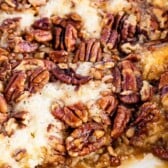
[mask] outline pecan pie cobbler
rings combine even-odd
[[[0,155],[0,168],[109,168],[114,167],[131,168],[129,161],[136,161],[145,159],[149,163],[153,157],[157,163],[147,167],[168,167],[168,0],[162,0],[35,0],[0,0]]]

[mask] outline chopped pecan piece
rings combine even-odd
[[[112,79],[113,88],[114,86],[113,92],[118,93],[120,93],[121,89],[121,73],[118,67],[116,67],[118,66],[114,67],[114,69],[112,69],[112,73],[113,81]]]
[[[73,157],[82,156],[89,154],[99,149],[103,146],[106,145],[106,139],[104,130],[102,125],[101,125],[97,123],[91,122],[89,123],[83,124],[83,125],[73,131],[69,137],[67,137],[66,142],[66,148],[68,152],[69,155]]]
[[[58,67],[57,67],[53,69],[52,72],[55,77],[62,82],[67,83],[65,84],[79,85],[87,83],[90,79],[91,81],[91,77],[87,76],[82,76],[78,74],[76,74],[74,70],[70,68],[68,69],[61,69]]]
[[[61,27],[58,25],[55,29],[55,49],[59,50],[62,49],[60,50],[65,50],[69,52],[74,51],[76,43],[77,37],[77,31],[73,25],[69,24],[65,27],[66,28]]]
[[[132,111],[131,109],[124,107],[126,106],[120,105],[118,107],[116,118],[115,116],[113,127],[111,133],[112,138],[116,138],[115,139],[119,137],[123,132],[126,127],[126,126],[129,121],[131,117]]]
[[[101,109],[103,109],[107,114],[112,115],[113,115],[114,112],[117,107],[118,103],[117,99],[113,96],[107,96],[100,98],[98,101],[98,103]]]
[[[51,51],[49,54],[49,56],[53,62],[58,63],[66,63],[68,60],[68,53],[66,51],[62,50],[57,50],[55,51]]]
[[[17,99],[18,98],[23,94],[24,90],[24,88],[26,77],[25,73],[21,72],[17,72],[13,74],[8,83],[5,89],[5,96],[7,101],[16,101]]]
[[[30,92],[36,92],[42,89],[44,86],[49,80],[49,74],[48,70],[47,70],[43,68],[39,68],[35,69],[30,75],[29,82],[29,88]]]
[[[75,48],[75,46],[77,38],[77,30],[70,24],[68,24],[65,31],[65,45],[68,52],[71,51],[73,51]]]
[[[16,27],[17,28],[21,18],[19,17],[14,17],[16,18],[12,18],[8,19],[10,18],[4,20],[0,26],[0,30],[5,31],[9,31],[7,32],[11,31],[10,32],[16,31]]]
[[[51,31],[46,30],[36,29],[37,30],[33,30],[33,32],[32,32],[34,36],[34,39],[38,42],[42,42],[40,43],[51,41],[52,39],[52,35]]]
[[[151,99],[153,95],[153,89],[152,85],[150,85],[147,81],[143,81],[143,85],[140,92],[142,102],[143,101],[147,101],[151,100]]]
[[[50,66],[46,64],[49,64],[49,61],[45,60],[38,59],[32,58],[27,58],[29,59],[24,59],[21,61],[14,67],[13,68],[14,71],[25,71],[23,72],[30,70],[34,70],[40,67],[46,68],[48,67],[46,66]]]
[[[110,160],[111,164],[111,166],[116,166],[114,167],[119,166],[121,165],[121,161],[119,157],[112,156]]]
[[[46,30],[50,30],[51,27],[51,23],[49,19],[50,18],[44,17],[40,19],[39,19],[34,22],[32,26],[33,26],[33,28],[37,29]]]
[[[8,109],[7,103],[3,95],[1,93],[0,95],[0,112],[5,113],[9,110]]]
[[[74,62],[81,61],[87,61],[94,62],[101,61],[102,57],[102,50],[100,44],[100,42],[94,39],[91,39],[85,42],[81,42],[81,43],[76,53],[74,60]]]
[[[87,107],[83,104],[79,102],[79,103],[74,104],[69,106],[66,106],[62,108],[61,107],[57,107],[52,110],[52,114],[58,119],[63,121],[68,125],[72,127],[77,127],[88,121],[88,111]]]
[[[165,87],[166,86],[168,86],[168,72],[166,72],[162,74],[160,80],[159,85],[159,89],[161,89]]]
[[[156,146],[158,147],[154,147],[153,150],[153,154],[161,159],[166,160],[168,161],[168,148],[165,147],[165,148],[162,146]]]

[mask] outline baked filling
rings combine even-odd
[[[92,167],[99,168],[123,166],[126,161],[133,157],[143,157],[150,152],[162,161],[162,167],[168,165],[168,70],[168,2],[164,0],[101,0],[97,1],[81,0],[48,0],[22,0],[2,0],[0,4],[0,119],[0,168],[42,168],[46,167],[75,168],[85,168]]]

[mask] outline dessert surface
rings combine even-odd
[[[140,167],[147,168],[168,168],[168,0],[162,0],[46,0],[0,0],[0,151],[2,155],[0,159],[0,168],[93,168],[110,168],[114,167],[127,168],[136,168]]]

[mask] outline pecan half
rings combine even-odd
[[[113,155],[110,159],[111,166],[115,166],[113,167],[120,166],[121,165],[121,161],[119,157],[114,156]]]
[[[68,60],[68,53],[66,51],[62,50],[57,50],[55,51],[51,51],[49,54],[49,56],[52,61],[56,63],[66,63]]]
[[[24,88],[26,77],[25,73],[21,72],[17,72],[13,74],[8,83],[5,89],[5,97],[7,101],[16,101],[17,99],[18,98],[23,94],[24,90]]]
[[[85,42],[81,42],[79,47],[76,53],[75,57],[73,61],[75,62],[80,61],[87,61],[94,62],[101,61],[102,57],[102,50],[100,44],[100,42],[95,39],[91,39]]]
[[[77,37],[77,31],[73,25],[69,24],[65,27],[66,28],[61,27],[58,25],[55,29],[55,49],[58,50],[65,50],[69,52],[73,51],[75,48]]]
[[[63,140],[57,137],[51,135],[50,137],[49,135],[49,144],[51,148],[51,150],[48,150],[47,154],[44,160],[44,164],[47,168],[48,167],[54,166],[54,167],[61,164],[61,165],[65,164],[65,158],[66,152],[65,145]]]
[[[52,115],[53,113],[54,117],[65,122],[68,125],[72,127],[77,127],[82,125],[82,123],[84,123],[88,121],[88,110],[86,106],[82,103],[79,103],[81,102],[68,106],[66,106],[62,108],[61,107],[57,107],[52,110]]]
[[[119,105],[118,108],[116,116],[114,120],[113,128],[112,129],[111,134],[112,138],[116,138],[115,139],[119,137],[123,132],[127,125],[132,115],[130,114],[132,114],[132,110],[122,105]]]
[[[105,133],[103,129],[103,126],[97,123],[91,122],[89,123],[83,124],[83,125],[73,131],[69,137],[67,137],[66,142],[66,148],[68,152],[69,155],[73,157],[82,156],[86,155],[99,149],[103,146],[106,145],[106,140]]]
[[[118,103],[117,99],[113,96],[107,96],[100,98],[98,101],[98,103],[101,109],[103,109],[107,114],[112,115],[113,115],[113,114],[117,107]]]
[[[52,39],[52,35],[51,31],[46,30],[36,29],[37,30],[33,30],[33,32],[32,32],[34,36],[34,39],[38,42],[42,42],[40,43],[51,41]]]
[[[156,146],[158,147],[154,147],[153,150],[153,154],[161,159],[166,160],[168,161],[168,148],[164,148],[163,146]]]
[[[68,69],[60,69],[58,66],[52,70],[53,75],[59,80],[62,82],[67,83],[65,84],[79,85],[87,83],[90,79],[91,81],[91,77],[87,76],[82,76],[78,74],[76,74],[74,70],[70,68]]]
[[[124,42],[133,41],[136,36],[135,36],[137,32],[137,27],[131,24],[126,20],[128,20],[128,16],[127,14],[119,15],[108,14],[106,19],[107,19],[105,24],[102,30],[101,35],[101,41],[103,45],[108,47],[109,49],[113,49],[115,47],[119,44]]]
[[[159,89],[161,89],[166,86],[168,86],[168,72],[166,72],[162,74],[160,78],[159,87]]]
[[[112,78],[113,76],[112,84],[114,88],[113,87],[113,92],[118,93],[120,93],[121,89],[121,81],[122,83],[121,78],[121,73],[118,67],[116,65],[116,68],[115,66],[113,70],[112,68]]]
[[[158,119],[158,115],[160,112],[156,105],[156,104],[149,102],[147,102],[143,104],[140,108],[140,110],[138,116],[134,122],[133,121],[133,125],[135,125],[139,124],[143,122],[144,123],[143,125],[147,123],[147,122],[154,121]]]
[[[130,104],[137,103],[139,100],[139,92],[138,92],[141,87],[142,80],[141,78],[141,74],[139,70],[134,64],[129,61],[125,60],[126,61],[122,61],[120,65],[121,70],[123,79],[122,84],[122,92],[120,94],[120,100],[125,103]]]
[[[29,80],[29,88],[30,92],[36,92],[42,89],[45,85],[46,84],[48,83],[49,79],[49,74],[48,70],[47,70],[43,68],[39,68],[35,69],[30,75]]]
[[[10,75],[11,69],[11,64],[9,62],[8,58],[5,56],[1,55],[0,58],[0,80],[5,81],[8,77]]]

